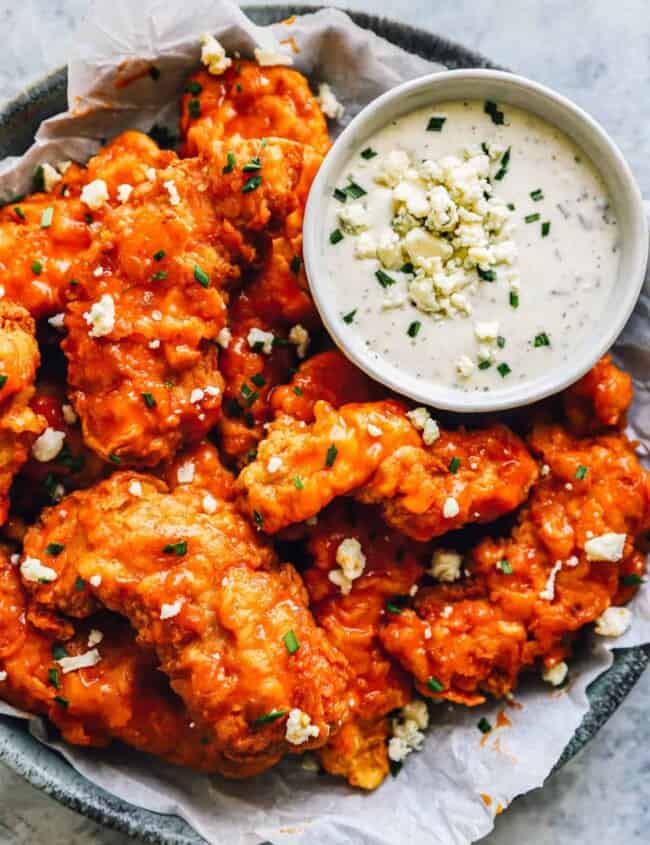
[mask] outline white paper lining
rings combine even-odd
[[[490,832],[496,810],[507,807],[515,796],[542,785],[588,709],[586,686],[611,664],[610,646],[625,647],[650,642],[650,585],[645,584],[632,604],[635,621],[625,636],[609,643],[596,636],[589,654],[571,664],[571,685],[560,693],[532,680],[516,695],[521,708],[506,708],[510,725],[483,737],[475,725],[483,714],[495,725],[501,704],[472,709],[439,704],[424,750],[409,757],[398,778],[388,778],[376,793],[363,794],[334,779],[302,770],[299,760],[286,760],[272,771],[250,781],[234,782],[201,776],[128,751],[87,751],[60,743],[49,743],[41,722],[32,721],[33,734],[62,753],[81,774],[122,799],[156,812],[180,815],[211,844],[254,845],[268,839],[276,845],[343,845],[352,841],[361,845],[393,845],[396,839],[426,845],[467,845]],[[24,156],[0,162],[0,198],[27,192],[37,163],[67,159],[85,161],[104,140],[128,128],[149,129],[155,122],[175,126],[177,96],[189,71],[199,63],[199,35],[212,31],[231,54],[238,49],[247,58],[255,46],[290,52],[286,39],[292,36],[301,51],[294,55],[294,66],[308,75],[313,85],[326,80],[346,107],[345,119],[331,128],[334,135],[364,104],[400,82],[441,68],[360,29],[343,13],[330,9],[296,19],[294,23],[259,28],[228,0],[185,0],[181,5],[162,0],[115,0],[97,3],[76,37],[79,53],[71,60],[69,70],[69,112],[44,122],[33,146]],[[615,349],[620,363],[635,377],[636,398],[630,418],[630,433],[641,441],[641,454],[650,457],[650,280],[647,276],[642,299]],[[157,82],[147,75],[125,87],[115,88],[115,81],[154,64],[162,72]],[[0,713],[21,715],[0,703]]]

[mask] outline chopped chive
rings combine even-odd
[[[340,242],[344,237],[341,231],[338,228],[330,233],[329,239],[331,244],[334,245]]]
[[[350,183],[343,189],[347,197],[354,199],[359,199],[367,193],[361,186],[351,180]]]
[[[68,700],[63,697],[59,696],[55,696],[54,701],[61,706],[65,708],[66,708],[70,705],[69,704]]]
[[[489,721],[484,717],[482,717],[477,724],[478,729],[484,734],[491,733],[492,727]]]
[[[515,309],[519,307],[519,296],[515,291],[511,291],[509,295],[509,304]]]
[[[241,93],[243,90],[243,88],[241,84],[240,83],[236,83],[235,88],[237,93]]]
[[[284,643],[289,654],[291,655],[298,651],[299,647],[299,643],[297,638],[293,630],[289,630],[283,637]]]
[[[302,479],[298,476],[296,475],[293,480],[294,487],[298,490],[302,490],[304,489],[304,485]]]
[[[360,154],[363,159],[368,160],[372,159],[378,155],[376,151],[369,147],[363,150]]]
[[[167,271],[162,270],[155,273],[150,277],[152,282],[160,281],[166,279],[168,275]]]
[[[247,428],[251,429],[255,427],[255,419],[251,412],[245,413],[243,418],[245,424]]]
[[[146,392],[141,394],[143,400],[145,404],[148,408],[152,408],[156,406],[156,401],[154,397],[151,393]]]
[[[49,684],[56,689],[60,689],[60,677],[59,672],[57,668],[52,667],[48,669],[47,675]]]
[[[49,543],[46,548],[46,554],[53,556],[58,556],[64,550],[65,546],[59,543]]]
[[[384,288],[390,287],[391,285],[395,284],[395,280],[389,275],[380,269],[375,272],[375,275],[381,286]]]
[[[499,335],[498,337],[497,335],[497,344],[498,348],[504,348],[506,344],[506,340],[505,337]]]
[[[510,211],[515,211],[516,209],[516,207],[514,203],[509,203],[508,202],[507,207]]]
[[[257,526],[261,528],[263,525],[263,517],[262,515],[259,511],[255,510],[253,512],[253,517],[255,522]]]
[[[545,332],[543,332],[535,336],[533,343],[534,347],[537,348],[541,347],[550,346],[550,340]]]
[[[187,552],[187,541],[179,541],[179,542],[167,544],[163,547],[163,553],[168,554],[174,554],[177,556],[184,556]]]
[[[497,105],[494,101],[486,101],[484,105],[484,113],[488,114],[491,117],[492,121],[495,125],[504,125],[504,113],[500,111]]]
[[[0,377],[0,389],[2,389],[5,385],[7,383],[8,377],[6,374],[1,374]]]
[[[327,449],[325,465],[330,468],[334,463],[338,454],[338,449],[333,443]]]
[[[298,274],[302,265],[302,261],[299,255],[295,255],[291,260],[290,265],[290,269],[293,274],[296,275]]]
[[[241,387],[240,390],[241,395],[245,398],[248,398],[252,393],[253,392],[245,382]]]
[[[261,161],[259,157],[254,157],[242,167],[242,172],[252,172],[259,171],[262,166]]]
[[[524,219],[525,223],[529,224],[535,222],[539,220],[541,215],[538,213],[531,213],[533,214],[526,215]]]
[[[122,458],[118,455],[114,453],[110,453],[112,454],[109,454],[109,460],[114,463],[117,464],[121,464],[122,460]]]
[[[507,363],[504,362],[498,365],[497,369],[501,376],[504,377],[511,373],[511,369]]]
[[[440,680],[436,676],[432,676],[427,680],[427,684],[426,684],[430,691],[437,693],[444,691],[444,686]]]
[[[507,575],[512,575],[513,571],[512,567],[507,559],[504,558],[497,563],[496,566],[500,571]]]
[[[42,264],[39,260],[34,260],[31,266],[32,272],[36,275],[40,275],[42,271]]]
[[[477,273],[480,279],[489,282],[494,282],[497,278],[495,270],[483,270],[477,266]]]
[[[495,175],[495,180],[500,181],[503,179],[507,172],[509,164],[511,153],[511,148],[508,148],[503,155],[500,161],[500,167],[498,171]]]
[[[295,386],[293,389],[294,394],[297,396],[301,396],[303,395],[303,391],[302,390],[299,386]]]
[[[491,367],[491,362],[487,360],[483,360],[479,362],[478,367],[479,370],[485,370]]]
[[[253,726],[261,725],[273,722],[283,717],[288,712],[285,710],[273,710],[253,720]]]
[[[449,473],[456,474],[461,465],[461,460],[455,455],[451,460],[449,464]]]
[[[402,613],[404,608],[400,605],[394,602],[389,600],[390,601],[386,601],[385,606],[386,611],[393,614],[398,615]]]
[[[64,646],[59,644],[54,644],[51,649],[52,655],[55,660],[59,660],[67,656],[68,656],[68,652]]]
[[[546,221],[542,223],[541,228],[541,235],[542,237],[546,237],[548,236],[550,232],[551,224],[549,221]]]
[[[347,199],[346,192],[336,187],[333,193],[334,198],[343,203],[345,203]]]
[[[193,98],[188,101],[188,110],[190,117],[195,118],[200,117],[201,113],[201,104],[199,99]]]
[[[209,287],[210,281],[209,277],[201,267],[195,263],[193,273],[195,279],[202,287],[207,288]]]
[[[152,80],[157,82],[160,77],[161,71],[156,66],[152,65],[149,69],[148,73]]]
[[[403,766],[403,761],[399,761],[389,760],[389,765],[391,776],[395,779],[399,774]]]
[[[203,89],[202,85],[197,81],[191,80],[187,85],[185,90],[188,93],[195,95],[195,96],[201,93]]]
[[[544,197],[542,189],[537,189],[531,192],[530,191],[530,196],[533,201],[538,202],[536,201],[540,201],[545,198]]]
[[[227,164],[222,168],[222,172],[224,175],[230,173],[234,170],[236,163],[236,158],[233,152],[227,152]]]
[[[414,265],[410,262],[406,262],[401,266],[400,271],[400,272],[408,274],[414,274],[415,270]]]
[[[433,131],[440,132],[442,129],[447,118],[440,116],[434,116],[429,119],[426,129],[428,131]]]
[[[253,391],[249,391],[246,400],[246,405],[249,409],[259,398],[259,392],[255,390]]]
[[[257,189],[260,185],[262,180],[262,176],[258,174],[249,178],[242,187],[241,192],[244,193],[248,193],[253,191]]]
[[[20,206],[15,206],[13,210],[14,210],[15,214],[22,220],[26,219],[24,212]]]
[[[355,309],[342,316],[343,321],[347,324],[351,324],[353,321],[357,311],[357,309]]]
[[[32,188],[34,192],[43,192],[45,189],[44,170],[42,165],[39,165],[36,169],[33,176],[32,184]]]
[[[161,249],[152,255],[154,261],[159,261],[163,259],[166,255],[165,251]]]
[[[40,228],[47,228],[52,224],[54,209],[52,205],[43,210],[40,221]]]
[[[93,217],[91,213],[85,213],[84,216],[85,221],[87,225],[91,225],[93,222]]]
[[[408,337],[414,338],[417,336],[421,328],[421,321],[413,321],[409,326],[407,330]]]
[[[266,382],[262,373],[256,373],[251,378],[251,382],[258,387],[265,387]]]
[[[76,592],[80,592],[84,591],[85,587],[85,582],[83,578],[79,577],[77,577],[74,584],[74,589]]]
[[[584,480],[588,473],[588,469],[585,465],[580,464],[577,469],[575,476],[577,480]]]
[[[636,586],[642,584],[644,580],[642,576],[635,574],[628,574],[620,576],[619,581],[621,585],[628,586]]]

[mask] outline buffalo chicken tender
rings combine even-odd
[[[0,557],[0,696],[15,707],[46,717],[58,727],[67,742],[85,746],[105,746],[116,738],[139,750],[160,756],[170,762],[206,771],[218,770],[220,758],[214,746],[185,710],[180,699],[172,692],[152,652],[139,647],[132,631],[124,619],[104,612],[70,630],[65,643],[50,639],[25,620],[26,606],[17,568],[10,563],[4,549]]]
[[[337,410],[321,400],[314,405],[314,421],[311,425],[282,416],[270,425],[267,438],[260,444],[256,460],[241,472],[238,482],[245,508],[268,534],[313,516],[339,495],[353,495],[363,502],[381,505],[386,522],[417,540],[427,540],[468,523],[492,521],[521,504],[537,474],[537,467],[520,439],[504,426],[496,425],[486,429],[440,433],[428,446],[406,415],[403,404],[392,401],[344,405]]]
[[[5,300],[0,300],[0,524],[6,520],[9,508],[9,491],[14,477],[26,461],[38,438],[46,437],[46,420],[28,405],[34,394],[34,381],[40,358],[38,347],[34,335],[34,323],[26,310]]]
[[[223,150],[214,151],[214,161],[183,160],[155,173],[155,180],[139,185],[124,204],[107,214],[92,246],[80,262],[76,300],[69,305],[65,320],[68,333],[63,345],[69,364],[68,377],[75,409],[81,418],[85,441],[106,460],[150,466],[171,458],[182,444],[198,442],[216,422],[220,413],[223,386],[215,341],[226,322],[224,290],[239,276],[238,262],[251,260],[255,252],[239,229],[268,226],[291,210],[295,202],[290,195],[299,177],[303,153],[288,142],[275,142],[263,148],[258,142],[246,141],[235,147],[244,161],[256,155],[262,163],[261,185],[255,190],[242,193],[246,175],[238,171],[224,177],[221,172],[226,160]]]
[[[608,355],[598,361],[594,367],[581,379],[565,391],[562,396],[565,413],[570,426],[577,434],[591,433],[611,427],[623,428],[625,424],[625,416],[633,397],[632,378],[615,366],[610,356]]]
[[[543,426],[535,428],[529,443],[547,468],[520,514],[510,537],[483,540],[464,561],[471,575],[469,579],[422,589],[416,597],[415,607],[394,618],[381,632],[382,645],[414,676],[420,693],[472,705],[485,701],[485,695],[503,696],[514,688],[521,670],[539,662],[548,670],[560,665],[570,652],[572,640],[579,629],[597,620],[612,604],[630,598],[630,589],[624,586],[632,578],[637,583],[645,568],[644,557],[634,546],[637,539],[650,523],[650,478],[638,462],[631,444],[622,434],[578,439],[559,426]]]
[[[184,153],[191,156],[204,152],[214,141],[238,135],[251,138],[281,137],[307,145],[324,155],[330,147],[326,121],[305,77],[298,72],[284,67],[262,67],[250,61],[238,60],[218,78],[203,70],[193,74],[188,81],[181,103],[181,131],[184,138]]]
[[[345,660],[313,623],[300,577],[291,566],[278,564],[273,552],[228,502],[220,502],[215,513],[205,513],[203,488],[183,484],[170,494],[163,482],[137,473],[119,472],[90,490],[71,494],[28,533],[20,571],[33,571],[35,555],[56,572],[67,549],[80,577],[105,606],[126,616],[136,631],[141,645],[155,649],[162,667],[192,715],[207,726],[230,775],[241,776],[265,770],[289,751],[299,752],[323,745],[347,717],[349,669]],[[46,558],[52,542],[65,547],[53,560]],[[28,582],[37,599],[39,587]],[[138,495],[133,494],[134,481],[139,484]]]

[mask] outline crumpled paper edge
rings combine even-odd
[[[41,720],[31,720],[31,730],[40,741],[57,750],[83,775],[124,800],[155,812],[177,814],[209,841],[256,845],[261,841],[342,845],[352,839],[362,845],[382,845],[412,838],[419,843],[466,845],[491,831],[495,813],[518,795],[542,784],[588,709],[587,686],[612,664],[611,649],[650,642],[650,588],[645,584],[632,604],[634,624],[625,636],[610,643],[594,636],[591,650],[571,667],[572,683],[558,693],[529,678],[517,697],[523,708],[506,709],[510,725],[482,738],[475,725],[483,714],[496,726],[502,703],[471,710],[440,703],[424,751],[411,755],[397,780],[388,779],[373,795],[359,794],[336,779],[319,777],[301,769],[297,760],[287,760],[271,772],[242,784],[197,775],[121,748],[98,752],[51,741]],[[84,162],[108,138],[127,127],[148,130],[155,122],[173,123],[176,109],[167,102],[175,99],[188,69],[199,62],[198,36],[205,30],[213,32],[229,50],[250,54],[255,44],[275,51],[288,34],[286,24],[257,27],[234,4],[212,0],[185,0],[183,8],[158,0],[140,0],[136,10],[128,0],[97,3],[77,40],[80,56],[71,62],[69,77],[70,111],[44,122],[26,156],[0,162],[0,194],[8,197],[29,190],[30,175],[39,163],[69,158]],[[301,48],[295,64],[315,82],[327,80],[344,103],[348,120],[367,100],[367,87],[380,73],[385,88],[439,67],[404,51],[353,24],[343,13],[330,9],[298,18],[289,30]],[[650,287],[647,279],[642,298],[616,348],[619,361],[634,377],[637,397],[630,419],[630,433],[641,440],[646,459],[650,452]],[[149,76],[115,93],[115,74],[135,72],[154,63],[165,71],[155,86]],[[25,717],[0,703],[0,712]]]

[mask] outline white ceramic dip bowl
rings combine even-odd
[[[327,330],[344,354],[371,377],[397,392],[425,405],[457,412],[494,412],[529,404],[562,390],[582,376],[612,346],[633,310],[642,286],[648,257],[648,227],[639,188],[623,156],[604,130],[589,116],[566,98],[539,84],[509,73],[486,70],[461,70],[434,74],[411,81],[384,94],[361,111],[335,142],[318,173],[309,194],[304,224],[304,260],[312,294]],[[356,337],[344,320],[335,295],[335,284],[341,284],[327,269],[326,251],[331,248],[329,227],[324,223],[327,209],[335,189],[344,179],[345,166],[353,152],[372,142],[372,138],[389,123],[427,106],[434,115],[436,104],[466,100],[494,101],[501,107],[513,106],[533,114],[566,134],[590,159],[605,185],[618,226],[619,260],[617,277],[611,287],[603,313],[587,331],[578,334],[574,351],[561,363],[531,377],[503,384],[498,390],[464,392],[456,387],[423,380],[369,351],[362,338]],[[359,273],[358,268],[351,267],[347,284],[356,285]]]

